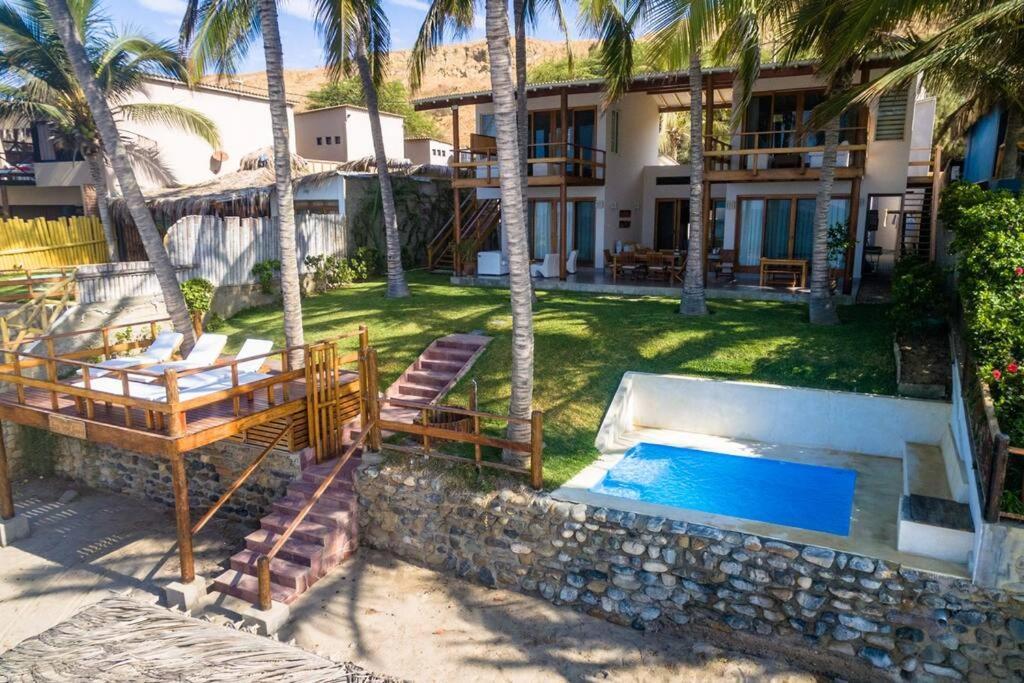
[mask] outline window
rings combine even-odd
[[[319,146],[323,145],[322,144],[322,137],[317,137],[316,140],[316,144]]]
[[[815,199],[811,197],[779,196],[742,198],[739,203],[739,216],[737,224],[737,242],[739,253],[739,266],[751,269],[758,267],[762,258],[786,258],[810,260],[813,248],[813,228],[815,209]],[[829,225],[848,223],[850,202],[849,197],[834,197],[831,201],[828,217]],[[717,234],[718,208],[716,204],[715,209]],[[832,267],[843,267],[842,259]]]
[[[879,99],[876,118],[875,133],[875,140],[886,141],[899,141],[904,139],[908,94],[905,89],[884,94]]]
[[[335,137],[334,135],[334,143],[336,144],[340,144],[340,136],[336,135]]]
[[[496,123],[494,114],[485,113],[480,115],[478,129],[479,134],[492,137],[496,137]]]
[[[336,200],[294,200],[294,208],[296,213],[319,214],[339,214],[339,202]]]
[[[663,176],[655,179],[655,184],[658,185],[674,186],[683,185],[688,185],[690,182],[690,176]]]
[[[326,143],[327,145],[331,145],[332,143],[331,137],[327,135],[326,139]]]

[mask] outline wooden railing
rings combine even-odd
[[[383,405],[420,412],[422,424],[412,424],[376,417],[376,423],[381,431],[418,437],[419,441],[416,445],[388,443],[381,444],[384,449],[473,466],[478,469],[487,468],[527,476],[533,489],[543,489],[543,412],[535,410],[528,419],[451,406],[427,405],[420,402],[385,397],[380,401]],[[502,422],[506,424],[517,424],[528,428],[529,441],[517,441],[482,433],[481,420]],[[526,456],[530,462],[526,468],[483,459],[482,450],[483,445]],[[440,414],[459,416],[471,419],[470,431],[460,431],[430,424],[432,417]],[[469,444],[475,448],[473,460],[437,450],[436,446],[438,442],[451,442]]]
[[[738,132],[729,140],[708,137],[704,154],[706,171],[746,171],[755,176],[759,171],[782,170],[794,170],[803,171],[820,167],[824,144],[816,144],[822,132],[800,128],[771,131]],[[865,127],[845,127],[839,129],[840,138],[837,167],[844,168],[861,168],[864,164],[864,153],[867,148]]]
[[[28,337],[46,334],[57,319],[70,306],[76,295],[76,285],[72,269],[72,274],[50,277],[0,281],[0,291],[5,291],[8,285],[15,290],[0,296],[0,301],[18,301],[27,297],[29,299],[14,309],[0,315],[0,349],[11,343],[16,343]],[[17,291],[21,287],[25,287],[26,291],[23,295]],[[41,285],[45,286],[41,290],[36,288]]]
[[[557,180],[579,180],[601,185],[605,179],[605,150],[573,143],[548,142],[528,144],[527,174],[529,178]],[[466,170],[472,174],[462,180],[485,185],[496,185],[499,179],[497,148],[475,148],[457,149],[452,164],[458,178],[459,171]]]
[[[440,256],[449,250],[453,239],[456,216],[454,212],[442,227],[427,244],[427,264],[429,270],[434,268]],[[459,209],[460,215],[468,217],[473,213],[476,203],[476,192],[470,192],[460,201]]]

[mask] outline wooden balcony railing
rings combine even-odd
[[[793,171],[801,173],[820,168],[824,151],[823,132],[797,128],[772,131],[761,131],[737,133],[727,140],[709,137],[706,141],[705,158],[705,169],[710,172],[737,172],[754,176],[764,172]],[[845,127],[839,129],[840,141],[837,157],[837,169],[860,169],[864,167],[866,144],[866,127]]]
[[[555,185],[564,182],[568,184],[603,184],[605,179],[605,150],[571,143],[550,142],[528,145],[527,173],[530,185]],[[464,186],[496,186],[500,176],[498,166],[496,147],[477,147],[456,150],[452,164],[456,172],[457,182]]]

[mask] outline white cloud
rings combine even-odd
[[[184,15],[186,4],[184,0],[138,0],[143,7],[155,12],[167,14],[174,14],[180,16]]]
[[[390,0],[390,3],[399,6],[420,11],[425,12],[430,8],[430,4],[424,0]]]
[[[293,17],[308,21],[314,21],[316,14],[315,8],[310,0],[287,0],[279,5],[280,11]]]

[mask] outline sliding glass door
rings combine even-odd
[[[561,234],[559,227],[560,210],[558,200],[529,200],[529,232],[531,257],[535,260],[543,260],[548,253],[558,253]],[[567,224],[570,228],[567,234],[567,254],[573,250],[577,250],[577,264],[593,264],[595,256],[595,232],[596,204],[594,199],[570,200],[567,207]]]
[[[813,253],[813,233],[816,201],[813,197],[757,197],[740,199],[736,241],[739,253],[739,265],[748,269],[759,267],[761,258],[811,260]],[[836,197],[831,200],[828,217],[828,226],[842,225],[844,230],[848,229],[850,202],[849,197]],[[835,268],[842,268],[844,260],[841,256],[831,265]]]

